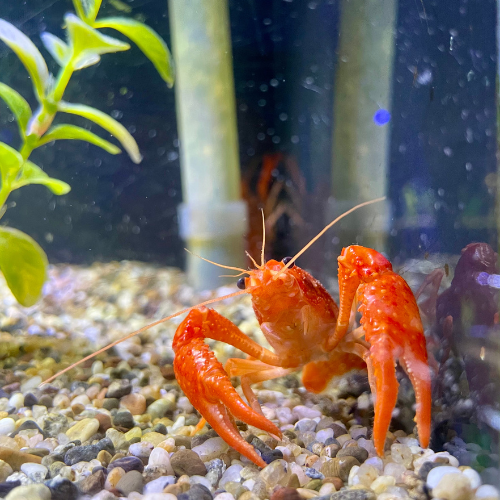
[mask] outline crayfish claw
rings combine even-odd
[[[192,310],[178,328],[174,337],[173,348],[175,353],[174,368],[176,378],[181,388],[192,404],[217,433],[231,446],[259,466],[263,468],[267,465],[251,445],[242,438],[234,422],[235,418],[280,437],[282,432],[268,419],[254,410],[245,403],[233,387],[226,371],[205,342],[205,319],[208,312],[204,310]],[[196,429],[201,430],[204,424],[202,419]]]
[[[395,407],[397,401],[399,384],[396,378],[394,347],[388,338],[379,341],[370,348],[370,358],[373,370],[370,374],[370,385],[375,385],[376,389],[375,414],[373,433],[374,446],[379,456],[383,457],[386,437],[392,417],[392,413]]]

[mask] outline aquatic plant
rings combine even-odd
[[[102,0],[72,0],[77,14],[69,13],[64,16],[67,42],[47,32],[41,34],[42,43],[61,68],[55,78],[50,74],[43,56],[29,38],[7,21],[0,19],[0,39],[14,51],[30,75],[39,108],[33,113],[27,101],[16,90],[0,82],[0,97],[10,109],[16,119],[21,140],[19,151],[0,141],[0,216],[4,214],[6,200],[12,191],[29,184],[42,184],[58,196],[70,192],[70,186],[65,182],[50,177],[38,166],[28,159],[34,149],[55,140],[76,139],[91,143],[114,155],[121,151],[119,147],[84,128],[68,124],[52,125],[56,112],[62,112],[86,118],[103,128],[116,138],[134,162],[139,163],[142,159],[136,142],[124,126],[110,116],[97,109],[81,104],[65,102],[62,98],[70,79],[74,72],[98,63],[102,54],[124,51],[130,48],[129,44],[101,33],[99,29],[110,28],[120,32],[134,42],[154,65],[163,80],[171,87],[173,83],[173,70],[171,56],[166,44],[156,32],[146,25],[134,19],[119,17],[96,19]],[[11,291],[20,304],[27,306],[33,305],[39,298],[45,281],[48,261],[45,252],[30,236],[14,228],[0,226],[0,268]]]

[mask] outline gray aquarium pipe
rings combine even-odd
[[[332,189],[333,196],[330,200],[330,220],[360,202],[387,194],[390,121],[377,123],[377,112],[390,111],[392,92],[391,86],[394,60],[395,28],[397,0],[342,0],[341,5],[340,40],[335,82]],[[342,246],[357,243],[372,247],[379,251],[385,251],[386,240],[390,219],[390,207],[388,201],[371,206],[369,211],[360,211],[351,215],[348,224],[341,225],[336,229]]]
[[[181,237],[185,240],[190,251],[210,260],[229,266],[244,267],[244,238],[247,228],[246,205],[241,199],[241,188],[232,61],[227,0],[169,0],[169,12],[174,60],[176,65],[176,98],[177,120],[180,140],[183,201],[178,210]],[[189,283],[198,290],[213,288],[229,282],[218,277],[222,274],[231,274],[188,253],[187,258],[187,271]]]

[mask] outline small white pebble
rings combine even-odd
[[[337,490],[336,489],[333,483],[326,483],[322,485],[318,492],[319,494],[319,496],[325,496],[335,492]]]
[[[435,498],[439,498],[443,500],[471,500],[473,495],[470,483],[467,477],[462,474],[458,475],[453,473],[444,475],[439,482],[436,487],[432,489],[432,493]],[[442,468],[441,466],[436,469]]]
[[[479,474],[476,470],[469,468],[462,471],[463,475],[467,477],[469,479],[471,486],[472,489],[475,490],[481,486],[482,482],[481,478]]]
[[[240,473],[243,468],[241,465],[230,465],[224,473],[221,478],[219,482],[219,487],[222,489],[227,482],[240,482],[241,478]]]
[[[374,480],[370,487],[377,495],[383,493],[387,488],[391,486],[395,486],[396,482],[395,478],[392,476],[380,476]]]
[[[388,463],[384,468],[384,475],[394,476],[396,483],[401,483],[402,481],[402,475],[406,470],[406,469],[403,464],[392,463]]]
[[[104,368],[104,365],[102,361],[98,360],[92,364],[91,370],[93,375],[99,374],[103,372]]]
[[[204,486],[209,490],[213,489],[212,488],[210,481],[203,476],[198,475],[194,475],[189,477],[189,482],[191,485],[196,484],[200,484]]]
[[[500,500],[500,494],[499,490],[495,487],[491,485],[481,485],[475,493],[475,499],[479,500]]]
[[[359,467],[357,474],[359,478],[360,483],[368,487],[370,487],[373,482],[379,477],[379,470],[372,465],[364,463]]]
[[[432,468],[427,477],[427,485],[431,488],[435,488],[439,483],[444,476],[450,474],[457,474],[462,475],[462,472],[457,468],[449,466],[440,466],[438,467]]]
[[[358,473],[360,466],[354,465],[351,469],[349,473],[348,480],[348,485],[350,486],[354,486],[360,484],[360,479],[357,473]]]
[[[380,474],[382,474],[384,469],[384,463],[382,459],[381,458],[377,456],[378,457],[372,457],[367,459],[364,463],[368,465],[371,465],[377,468]]]
[[[397,443],[391,444],[391,457],[394,462],[400,464],[404,465],[407,470],[410,467],[413,461],[413,456],[409,447],[405,445]]]
[[[325,443],[327,439],[332,438],[333,438],[333,429],[329,428],[328,428],[320,430],[316,434],[316,440],[322,443]]]
[[[8,418],[2,418],[0,421],[0,435],[7,435],[14,431],[15,429],[15,421],[11,418],[6,417]]]
[[[233,495],[231,493],[227,492],[222,492],[224,493],[220,493],[214,497],[214,500],[235,500]]]
[[[321,417],[322,415],[320,411],[312,408],[307,407],[303,405],[299,405],[295,407],[294,407],[292,411],[292,414],[298,419],[308,418],[311,419],[317,417]]]
[[[9,400],[9,406],[19,409],[24,406],[24,396],[23,394],[18,392],[12,395]]]

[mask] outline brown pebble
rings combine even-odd
[[[275,490],[272,494],[269,500],[302,500],[302,498],[296,489],[288,487],[282,487]]]
[[[338,458],[349,456],[351,456],[357,459],[359,463],[364,463],[368,457],[368,452],[365,448],[359,447],[357,445],[353,447],[347,447],[339,450],[336,456]]]
[[[77,484],[82,494],[94,495],[103,489],[105,481],[105,475],[102,470],[98,470],[98,471],[86,477]]]
[[[27,463],[34,463],[41,464],[41,457],[4,447],[0,447],[0,459],[4,461],[10,465],[14,471],[19,471],[22,464]]]
[[[110,416],[104,413],[99,413],[94,417],[99,421],[99,425],[98,432],[105,433],[107,429],[111,428],[112,426],[112,421]]]
[[[128,410],[134,415],[142,415],[146,410],[146,398],[142,394],[136,393],[132,393],[121,398],[120,403],[120,407]]]
[[[347,456],[340,458],[336,457],[327,462],[324,463],[321,470],[325,477],[340,477],[341,481],[347,482],[350,470],[355,465],[360,465],[360,462],[355,458],[351,456]]]
[[[106,450],[102,450],[98,453],[97,458],[97,460],[101,462],[101,464],[105,467],[107,467],[113,458],[111,454],[107,451]]]
[[[323,479],[323,484],[328,483],[332,483],[335,487],[337,491],[341,489],[344,485],[344,482],[338,477],[325,477],[324,481]]]
[[[162,376],[167,380],[174,380],[175,378],[175,373],[172,365],[165,365],[160,368],[160,369]]]
[[[187,476],[200,475],[205,476],[207,472],[206,467],[199,455],[191,450],[184,449],[186,450],[180,450],[173,454],[171,458],[171,464],[174,471],[177,476],[186,474]]]

